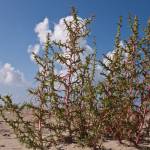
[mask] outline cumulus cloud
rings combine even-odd
[[[68,30],[66,29],[66,25],[64,21],[65,20],[67,24],[70,24],[73,28],[74,24],[73,22],[73,18],[72,16],[68,16],[64,18],[61,18],[58,23],[54,25],[54,29],[52,33],[51,31],[51,40],[54,41],[58,42],[61,41],[61,42],[66,44],[70,39],[69,38]],[[86,38],[79,38],[78,41],[78,46],[82,49],[84,49],[83,53],[80,54],[81,61],[84,63],[87,56],[92,53],[94,52],[92,48],[88,45]],[[65,76],[67,74],[67,70],[66,66],[59,64],[62,66],[60,67],[59,68],[57,72],[62,76]],[[70,54],[70,49],[63,48],[61,49],[62,51],[62,55],[67,58],[68,58],[72,55],[68,55]],[[79,17],[78,16],[79,24],[80,25],[84,26],[83,25],[85,22],[85,20]],[[77,59],[77,57],[76,56],[72,56],[73,59]],[[68,62],[69,64],[69,61]]]
[[[30,54],[30,58],[33,62],[34,60],[33,52],[35,54],[39,54],[40,48],[40,44],[35,44],[34,46],[30,45],[28,47],[28,53]]]
[[[9,85],[22,86],[27,85],[27,82],[24,77],[24,74],[18,70],[17,71],[14,67],[13,68],[11,64],[7,63],[5,63],[0,69],[0,83],[4,85]]]
[[[49,22],[48,18],[45,18],[43,21],[37,24],[34,30],[37,35],[37,37],[38,37],[41,44],[42,44],[46,42],[47,33],[49,32],[50,34],[51,32],[49,29]]]
[[[113,59],[115,52],[116,54],[116,49],[115,49],[111,51],[109,51],[106,55],[111,61]],[[103,58],[103,63],[107,66],[109,66],[110,62],[107,58]],[[119,46],[124,49],[126,48],[126,46],[123,41],[120,41],[120,42]],[[124,59],[125,61],[128,55],[128,53],[127,52],[123,52],[122,55]]]
[[[53,41],[59,42],[60,40],[62,43],[66,43],[69,39],[68,32],[66,28],[66,23],[65,25],[64,20],[68,23],[73,21],[73,17],[72,16],[68,16],[63,18],[62,18],[54,25],[54,29],[52,30],[50,30],[49,25],[49,21],[47,17],[36,25],[34,30],[39,40],[39,44],[31,45],[28,48],[28,52],[30,55],[31,60],[35,61],[34,60],[32,53],[33,51],[35,54],[39,54],[40,49],[44,48],[42,47],[43,45],[46,41],[47,34],[50,33],[51,39]],[[84,62],[86,57],[87,56],[92,53],[93,53],[93,49],[88,44],[86,38],[80,38],[78,42],[78,43],[81,49],[82,48],[86,50],[80,55],[82,61]],[[97,83],[99,76],[102,80],[102,76],[100,76],[100,73],[104,71],[102,66],[98,65],[96,65],[95,76],[95,80]],[[63,76],[67,74],[67,71],[64,65],[62,64],[63,65],[57,67],[56,70],[57,73]],[[62,48],[62,55],[66,57],[67,59],[69,56],[69,49]],[[110,51],[105,55],[111,59],[113,59],[113,57],[116,52],[116,50],[111,50],[113,51]],[[102,61],[106,64],[107,67],[110,63],[110,61],[105,58],[104,57]],[[81,25],[84,24],[84,19],[83,19],[80,17],[78,17],[78,19]],[[120,41],[120,47],[124,48],[126,47],[123,41]],[[127,53],[122,54],[126,57],[127,57]],[[73,23],[72,26],[74,25]]]
[[[58,23],[59,24],[55,24],[53,33],[51,30],[51,40],[59,42],[60,40],[62,43],[66,43],[69,39],[68,32],[66,28],[66,24],[65,24],[64,20],[69,24],[71,22],[73,22],[73,18],[72,16],[68,16],[64,18],[62,18],[60,19]],[[78,43],[80,47],[80,48],[84,48],[86,51],[86,53],[82,56],[85,56],[87,52],[88,53],[92,53],[93,51],[91,47],[87,44],[87,42],[86,38],[80,38],[78,41]],[[83,25],[85,21],[85,20],[79,17],[78,16],[79,24],[79,25]],[[68,50],[66,49],[61,49],[65,52]],[[75,24],[72,24],[72,28],[74,25]]]
[[[42,49],[44,44],[46,41],[47,34],[50,33],[51,39],[53,41],[59,42],[60,40],[62,43],[66,43],[69,39],[68,32],[66,28],[66,24],[65,24],[64,20],[68,23],[73,21],[73,17],[72,16],[68,16],[63,18],[62,18],[54,25],[54,29],[52,30],[50,30],[49,25],[49,21],[47,17],[36,25],[34,30],[37,35],[39,42],[39,44],[31,45],[28,48],[28,52],[30,55],[31,60],[35,61],[34,60],[32,53],[33,51],[35,54],[39,54],[40,49]],[[85,50],[80,56],[81,59],[84,63],[85,61],[86,56],[87,56],[92,53],[93,53],[93,49],[88,44],[86,38],[80,38],[78,41],[79,47]],[[96,65],[95,76],[95,80],[97,83],[100,77],[101,81],[103,77],[99,74],[104,71],[103,67],[99,65]],[[57,65],[56,72],[61,75],[64,76],[67,74],[67,71],[64,65],[63,64],[60,66],[61,65]],[[62,55],[67,58],[69,57],[69,49],[62,48]],[[116,52],[116,50],[111,50],[113,51],[110,51],[105,55],[111,59],[113,59],[113,57]],[[85,20],[80,17],[78,17],[78,19],[80,23],[80,25],[83,25]],[[111,63],[105,58],[103,58],[103,64],[104,62],[107,66]],[[125,49],[125,45],[123,41],[120,41],[120,46]],[[127,53],[124,53],[124,56],[127,57]],[[72,26],[74,25],[73,23]]]
[[[36,25],[34,30],[37,35],[39,42],[39,44],[31,45],[28,48],[28,52],[30,55],[31,60],[34,60],[32,54],[32,52],[35,52],[37,55],[39,52],[40,48],[43,48],[42,47],[46,41],[47,34],[50,33],[51,39],[53,41],[61,41],[62,43],[66,43],[66,42],[69,38],[67,29],[66,28],[66,24],[65,26],[64,20],[68,23],[73,21],[73,17],[71,16],[66,16],[68,17],[61,18],[58,23],[57,22],[54,26],[53,32],[49,27],[49,21],[47,17],[42,21],[40,22]],[[92,48],[88,45],[86,39],[84,38],[80,38],[78,42],[80,47],[86,49],[86,51],[83,58],[83,60],[85,56],[92,52]],[[83,25],[84,21],[85,20],[79,17],[78,18],[78,19],[81,25],[82,23]],[[63,53],[68,52],[67,49],[62,48]]]
[[[34,58],[32,53],[34,52],[35,54],[39,54],[40,49],[42,48],[44,43],[46,42],[47,34],[52,32],[51,31],[50,29],[49,31],[49,22],[48,18],[44,18],[44,20],[36,25],[34,29],[34,30],[37,35],[39,42],[38,44],[33,45],[29,45],[27,50],[30,55],[30,58],[33,62],[34,60]]]
[[[53,41],[54,40],[58,42],[59,41],[60,41],[64,43],[69,39],[68,32],[66,28],[66,24],[65,24],[64,20],[69,24],[71,22],[73,22],[73,16],[68,16],[64,18],[62,18],[60,19],[58,23],[59,24],[55,24],[54,29],[54,30],[51,37]],[[79,23],[82,24],[84,23],[84,20],[82,18],[78,17]],[[72,24],[72,27],[74,27],[74,24]]]

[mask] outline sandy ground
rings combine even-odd
[[[21,145],[18,141],[13,133],[13,131],[7,126],[9,125],[6,125],[4,121],[0,118],[0,150],[28,150],[28,149],[24,147],[26,146]],[[130,146],[121,145],[116,141],[108,141],[104,143],[104,145],[107,149],[108,150],[139,150],[136,148],[131,146],[129,147]],[[78,146],[74,144],[69,144],[71,145],[59,145],[61,146],[51,148],[51,150],[92,150],[89,148],[84,148],[78,147]],[[142,147],[138,149],[143,150],[150,150],[150,144],[148,145],[142,145]]]

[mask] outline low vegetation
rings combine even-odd
[[[115,40],[115,45],[113,53],[111,55],[104,55],[103,61],[97,57],[96,43],[94,39],[92,51],[90,53],[87,47],[82,47],[80,43],[81,40],[89,36],[90,33],[89,26],[94,17],[82,20],[78,17],[75,9],[73,8],[71,13],[72,17],[71,21],[63,20],[66,27],[67,35],[66,42],[52,40],[50,34],[47,35],[47,41],[44,46],[45,47],[40,56],[33,53],[34,59],[38,66],[39,70],[35,78],[37,82],[36,87],[28,90],[33,100],[23,104],[14,104],[10,95],[0,97],[2,105],[0,109],[0,114],[13,130],[19,140],[29,148],[44,150],[48,149],[61,143],[76,143],[82,146],[88,146],[94,149],[102,149],[102,144],[105,139],[117,139],[121,143],[125,140],[132,142],[137,146],[147,138],[149,138],[150,120],[150,63],[150,20],[148,23],[143,33],[139,33],[138,17],[133,18],[129,17],[129,23],[131,31],[131,35],[121,44],[121,35],[122,17],[118,24],[118,31]],[[11,117],[7,114],[11,111]]]

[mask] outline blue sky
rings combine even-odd
[[[0,0],[0,49],[0,68],[3,72],[4,64],[7,71],[8,67],[15,75],[23,74],[25,79],[30,82],[32,81],[36,72],[36,67],[34,63],[30,59],[29,53],[27,51],[29,45],[33,45],[38,42],[38,38],[34,31],[36,25],[40,22],[46,17],[49,19],[49,24],[50,28],[53,28],[55,23],[56,25],[59,21],[59,19],[68,16],[70,11],[71,6],[75,6],[78,10],[80,17],[84,18],[88,17],[92,15],[96,15],[96,19],[91,26],[92,32],[91,36],[96,36],[97,42],[97,47],[99,56],[113,49],[114,38],[117,28],[117,24],[119,16],[123,16],[123,37],[126,37],[128,32],[127,27],[128,29],[127,22],[128,14],[130,13],[139,17],[141,27],[144,27],[147,21],[150,16],[150,12],[149,8],[150,4],[150,0],[11,0]],[[17,94],[13,91],[19,90],[20,95],[23,94],[23,89],[16,87],[16,89],[10,90],[13,88],[9,85],[5,85],[4,83],[0,83],[0,93],[7,93],[8,88],[12,94]],[[19,79],[22,77],[17,76],[16,80]],[[1,80],[6,77],[0,77]]]

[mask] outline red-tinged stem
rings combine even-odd
[[[139,144],[141,134],[144,124],[147,110],[146,109],[145,107],[143,117],[141,121],[142,121],[139,128],[136,139],[135,143],[138,144]]]

